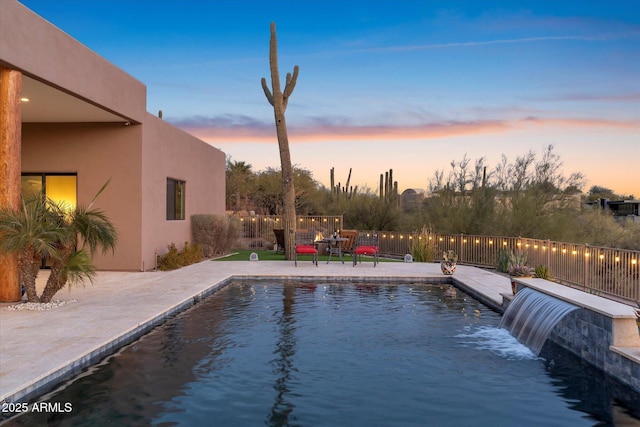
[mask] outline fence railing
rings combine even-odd
[[[640,308],[640,251],[626,250],[547,240],[512,237],[430,233],[424,236],[414,232],[390,232],[380,231],[380,250],[382,254],[401,257],[412,252],[413,241],[425,238],[432,240],[437,262],[445,250],[454,250],[458,255],[458,262],[481,267],[495,268],[499,257],[503,250],[518,250],[526,252],[531,266],[543,265],[547,266],[554,280],[560,283],[581,289],[588,292],[635,304]],[[272,249],[275,242],[274,228],[283,228],[281,216],[258,215],[238,216],[243,227],[238,249],[259,248]],[[304,229],[326,235],[343,228],[343,216],[297,216],[297,229]]]
[[[272,249],[276,242],[274,229],[284,228],[282,217],[278,215],[256,215],[234,215],[232,216],[239,219],[241,226],[241,232],[240,239],[238,243],[238,249],[267,248]],[[343,215],[327,216],[305,216],[299,215],[296,218],[297,223],[295,227],[299,230],[306,230],[327,235],[331,234],[335,230],[343,229]]]
[[[548,267],[554,280],[588,292],[633,303],[640,307],[640,251],[610,248],[548,240],[512,237],[469,235],[454,235],[433,233],[421,236],[416,233],[388,232],[380,232],[380,248],[382,253],[398,256],[410,254],[414,240],[423,238],[432,239],[437,261],[443,252],[450,249],[458,254],[458,262],[483,267],[495,268],[499,257],[503,250],[526,252],[530,266],[544,265]]]

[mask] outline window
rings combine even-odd
[[[167,192],[166,215],[166,220],[185,220],[185,182],[167,177]]]
[[[67,211],[72,211],[76,208],[77,202],[77,176],[73,174],[41,173],[23,173],[21,179],[21,186],[22,196],[26,198],[38,193],[42,192],[50,199]]]

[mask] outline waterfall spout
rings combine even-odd
[[[538,292],[529,288],[525,288],[519,291],[510,304],[503,316],[500,326],[506,329],[521,342],[529,347],[538,356],[542,348],[553,328],[565,315],[579,307],[557,299],[546,294]]]

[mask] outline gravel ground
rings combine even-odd
[[[37,311],[41,311],[50,310],[59,307],[63,306],[70,303],[77,302],[77,300],[73,299],[68,301],[58,300],[53,300],[48,303],[35,303],[27,302],[9,306],[8,305],[7,310],[18,311],[30,310]]]

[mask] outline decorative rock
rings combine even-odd
[[[7,307],[8,310],[17,311],[23,311],[27,310],[36,311],[46,311],[72,303],[77,302],[77,300],[73,299],[68,301],[58,300],[54,300],[48,303],[34,303],[28,302],[20,304],[13,305]]]

